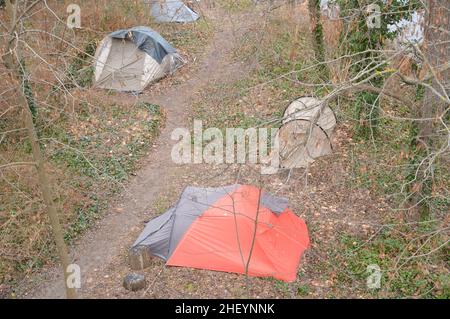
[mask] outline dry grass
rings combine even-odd
[[[212,30],[206,18],[195,24],[156,24],[152,21],[149,8],[143,1],[100,0],[96,1],[84,0],[79,3],[82,10],[82,29],[74,31],[65,28],[66,6],[74,1],[48,1],[50,7],[62,20],[57,19],[47,10],[39,8],[27,28],[41,31],[30,34],[23,49],[24,58],[38,109],[36,124],[48,162],[47,169],[52,182],[56,205],[65,229],[66,241],[70,243],[88,228],[104,211],[107,201],[139,166],[139,159],[146,154],[164,121],[164,112],[159,107],[141,103],[139,98],[90,88],[92,53],[82,54],[92,44],[96,44],[108,33],[115,30],[138,25],[147,25],[160,32],[190,63],[196,55],[200,54],[212,35]],[[12,285],[47,263],[52,263],[56,253],[34,169],[29,166],[15,166],[0,170],[0,296],[6,293]],[[32,161],[29,143],[22,128],[22,112],[17,103],[16,91],[10,89],[18,86],[7,74],[4,68],[0,66],[1,77],[0,90],[0,165],[13,162]],[[74,67],[82,70],[74,80],[85,87],[75,87],[67,74]],[[0,37],[0,52],[3,56],[5,46],[5,37]],[[177,79],[162,80],[166,86]],[[4,11],[0,10],[0,19],[5,19]],[[61,81],[65,82],[66,90],[61,89]]]
[[[250,287],[265,287],[251,292],[254,298],[264,293],[271,297],[280,297],[373,298],[382,297],[395,298],[404,297],[449,298],[447,251],[441,247],[448,241],[448,219],[420,224],[405,225],[398,210],[396,196],[405,180],[412,155],[407,151],[411,126],[407,123],[387,118],[380,119],[383,130],[376,141],[358,141],[352,128],[354,123],[353,105],[351,98],[341,98],[340,103],[332,106],[339,119],[335,142],[334,154],[313,164],[309,171],[293,170],[289,183],[287,176],[267,180],[263,187],[289,198],[293,209],[306,220],[311,234],[312,246],[301,266],[298,280],[292,284],[251,282]],[[202,119],[205,127],[243,127],[268,126],[269,120],[279,118],[290,101],[302,95],[322,95],[327,93],[321,86],[315,89],[301,85],[296,81],[321,83],[318,70],[295,72],[313,64],[307,28],[295,24],[296,15],[290,15],[286,8],[281,8],[268,16],[266,21],[241,38],[236,57],[256,66],[256,71],[235,83],[217,84],[206,89],[194,107],[193,118]],[[342,25],[341,21],[323,19],[328,59],[340,56],[339,42]],[[366,287],[367,267],[371,264],[378,264],[382,269],[382,290],[371,290]],[[330,65],[333,84],[342,83],[348,78],[349,60]],[[400,105],[394,105],[383,99],[382,108],[389,115],[406,116],[408,111]],[[258,176],[245,177],[250,168],[240,169],[240,182],[256,184]],[[448,207],[448,200],[439,200],[433,207],[437,217]],[[436,197],[445,196],[445,182],[439,179],[436,184]],[[212,293],[203,287],[191,294],[197,298]],[[395,66],[408,73],[408,60],[400,60]],[[164,279],[167,286],[174,287],[176,280],[167,275]],[[177,295],[173,292],[153,292],[157,297]],[[220,273],[217,280],[221,284],[231,279]],[[413,257],[424,253],[422,258]],[[238,292],[231,297],[240,297]],[[245,290],[245,283],[240,290]]]
[[[307,221],[313,243],[302,264],[297,281],[289,285],[276,281],[257,279],[248,282],[241,276],[179,268],[165,269],[151,292],[151,297],[245,297],[249,295],[256,297],[432,297],[449,298],[448,248],[434,250],[448,240],[448,221],[406,225],[402,222],[392,197],[405,178],[405,166],[411,159],[406,147],[409,142],[409,126],[386,118],[382,122],[384,129],[377,143],[354,140],[352,105],[351,99],[343,99],[334,108],[339,118],[334,154],[315,163],[308,172],[295,171],[286,184],[287,176],[282,174],[266,182],[265,189],[289,197],[293,209]],[[140,138],[148,138],[146,127],[150,115],[146,107],[137,109],[134,103],[118,95],[111,95],[93,90],[73,90],[74,99],[70,98],[61,105],[49,103],[37,122],[45,136],[74,145],[91,161],[104,170],[99,173],[78,153],[54,143],[46,143],[46,152],[51,159],[48,169],[52,176],[58,203],[67,232],[68,239],[82,232],[99,213],[104,202],[117,188],[107,187],[125,181],[128,175],[124,163],[133,164],[146,150],[129,160],[129,146],[140,145]],[[196,119],[204,119],[204,127],[248,127],[262,124],[281,115],[291,100],[303,95],[324,94],[322,90],[301,86],[300,81],[316,82],[320,80],[318,71],[294,72],[312,64],[307,24],[296,25],[297,15],[292,15],[287,7],[281,7],[262,19],[261,25],[243,36],[236,57],[256,66],[255,72],[236,82],[222,85],[214,83],[202,92],[192,111]],[[0,228],[1,232],[0,291],[48,261],[54,254],[50,233],[32,169],[28,167],[16,167],[0,171],[3,178],[0,183]],[[93,7],[102,18],[92,21],[93,28],[101,32],[85,31],[78,34],[77,41],[84,46],[88,38],[100,39],[105,33],[123,25],[146,22],[147,17],[123,9],[122,5],[104,1],[106,11]],[[210,34],[207,24],[197,26],[168,26],[158,30],[174,42],[183,52],[191,54],[195,48],[201,48]],[[116,297],[141,297],[137,294],[123,295],[117,283],[129,271],[125,261],[119,259],[110,270],[119,277],[91,283],[95,296]],[[9,135],[0,145],[2,161],[29,160],[29,148],[22,132]],[[208,181],[233,183],[237,175],[202,168],[185,179],[203,184]],[[339,55],[339,42],[335,41],[341,27],[340,22],[323,20],[328,58]],[[380,264],[383,273],[381,290],[368,290],[366,286],[366,266],[373,263]],[[438,180],[435,191],[443,199],[436,203],[435,210],[442,213],[448,206],[448,180]],[[14,108],[0,122],[0,131],[15,128],[20,111]],[[347,78],[348,64],[331,66],[333,83],[339,83]],[[382,106],[390,115],[405,115],[405,108],[383,102]],[[257,179],[251,169],[243,169],[240,179],[241,183],[254,183]],[[174,200],[176,191],[154,211],[162,212]],[[245,6],[227,1],[228,11],[243,10]],[[163,264],[156,264],[147,272],[152,276],[158,273]],[[13,95],[0,106],[14,106]],[[45,83],[40,83],[41,93],[49,89]],[[138,1],[130,1],[128,5],[138,5]],[[39,64],[32,63],[29,67],[38,68]],[[58,49],[65,54],[75,54]],[[135,170],[132,164],[128,172]],[[290,76],[282,76],[293,71]]]
[[[337,58],[341,55],[343,51],[341,47],[342,33],[344,25],[342,20],[329,15],[322,15],[322,22],[325,46],[325,52],[327,60],[332,60]],[[333,84],[343,83],[348,79],[351,62],[349,59],[341,59],[339,60],[328,63],[330,74],[331,80]]]

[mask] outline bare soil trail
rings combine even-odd
[[[82,274],[82,287],[87,287],[94,277],[99,277],[105,279],[111,276],[105,269],[111,262],[113,258],[128,248],[126,244],[130,242],[130,234],[131,230],[141,229],[146,217],[146,212],[164,192],[168,191],[168,185],[173,183],[185,176],[190,167],[175,165],[171,159],[171,148],[175,142],[171,140],[171,132],[178,127],[189,127],[188,119],[190,104],[196,94],[206,85],[210,85],[216,81],[233,80],[249,71],[239,62],[233,62],[231,58],[233,47],[237,37],[244,32],[250,26],[252,19],[245,16],[252,13],[239,13],[240,16],[225,16],[215,9],[205,9],[214,28],[215,32],[212,40],[199,62],[199,66],[193,75],[184,83],[170,87],[165,91],[153,96],[151,88],[139,99],[164,107],[167,117],[166,124],[156,142],[150,155],[143,161],[142,168],[130,182],[126,189],[115,199],[111,201],[109,212],[75,244],[71,251],[74,263],[80,266]],[[20,297],[47,298],[63,298],[65,294],[59,266],[51,269],[44,269],[41,274],[31,279],[30,288],[26,288]],[[88,295],[83,288],[79,292],[79,297],[94,297]]]
[[[342,233],[366,236],[375,232],[386,209],[386,203],[363,188],[349,188],[352,172],[345,155],[345,148],[349,143],[349,135],[344,124],[337,127],[334,155],[319,160],[306,171],[297,170],[261,177],[255,165],[209,165],[205,164],[177,165],[171,160],[171,151],[175,141],[171,141],[171,134],[175,128],[189,128],[197,105],[214,87],[216,94],[209,105],[218,104],[207,115],[216,116],[215,111],[231,103],[222,102],[222,98],[239,98],[239,88],[228,91],[227,84],[236,84],[238,80],[246,80],[259,65],[240,61],[236,49],[245,49],[244,43],[248,34],[264,30],[265,21],[264,9],[262,5],[257,9],[226,12],[222,9],[204,7],[202,13],[213,27],[214,34],[210,43],[195,63],[191,63],[172,78],[178,80],[185,76],[189,78],[180,84],[165,85],[165,80],[150,87],[138,100],[160,105],[165,110],[167,117],[166,124],[148,156],[142,160],[141,168],[119,196],[110,200],[108,213],[73,246],[71,252],[74,262],[81,267],[82,285],[78,295],[82,298],[271,298],[328,297],[341,294],[341,287],[334,284],[334,278],[341,269],[333,260],[336,243]],[[250,278],[236,274],[178,267],[166,267],[163,261],[158,259],[148,268],[141,272],[147,277],[148,286],[144,291],[130,292],[122,287],[122,279],[131,272],[127,259],[127,251],[142,230],[146,222],[162,213],[175,202],[184,187],[191,185],[219,187],[237,182],[243,184],[260,183],[269,192],[289,198],[291,209],[306,221],[310,232],[311,246],[302,260],[296,282],[286,283],[267,278]],[[55,266],[29,278],[17,296],[28,298],[64,298],[64,287],[60,268]],[[359,280],[349,271],[344,272],[345,279],[352,288],[344,297],[360,297],[359,292],[365,290],[365,280]],[[123,94],[116,97],[123,99],[134,98]],[[307,16],[302,12],[299,17]]]

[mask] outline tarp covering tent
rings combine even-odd
[[[283,120],[283,124],[279,131],[279,151],[281,168],[297,168],[306,167],[320,157],[332,153],[332,134],[337,123],[335,115],[331,108],[327,105],[323,105],[322,101],[312,97],[303,97],[296,100],[289,105],[284,114]]]
[[[193,22],[199,19],[199,15],[191,9],[180,0],[153,0],[151,6],[151,13],[156,22],[160,23],[171,22],[175,22],[184,23]]]
[[[308,231],[305,222],[294,214],[288,207],[287,199],[275,197],[254,186],[244,185],[231,185],[217,188],[209,188],[187,187],[176,204],[165,213],[149,222],[131,249],[139,247],[148,249],[151,254],[166,260],[167,265],[187,267],[245,274],[248,262],[248,276],[272,277],[289,282],[295,280],[301,256],[309,244]]]
[[[122,30],[111,33],[103,39],[98,48],[95,55],[95,85],[100,88],[111,89],[121,91],[131,91],[140,92],[144,90],[147,85],[175,71],[183,62],[182,58],[176,53],[176,49],[171,46],[164,38],[155,31],[147,27],[141,26],[130,29]]]

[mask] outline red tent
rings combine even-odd
[[[180,266],[245,274],[247,270],[250,276],[272,277],[286,281],[295,281],[300,257],[309,244],[308,232],[304,221],[298,217],[287,207],[288,203],[286,199],[274,197],[253,186],[232,185],[218,188],[200,188],[190,187],[186,188],[177,204],[162,215],[149,222],[133,247],[142,246],[147,247],[152,254],[164,258],[169,266]]]

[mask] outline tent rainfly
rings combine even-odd
[[[283,168],[303,168],[314,162],[319,157],[327,155],[332,152],[332,146],[331,139],[336,123],[336,118],[332,109],[317,99],[312,97],[302,97],[291,103],[284,113],[283,124],[278,133],[279,143],[280,166]]]
[[[155,0],[152,2],[151,13],[156,22],[161,23],[169,22],[173,22],[184,23],[193,22],[199,19],[199,15],[191,9],[180,0]]]
[[[254,186],[244,185],[231,185],[217,188],[209,188],[187,187],[176,204],[165,213],[149,222],[130,250],[130,262],[133,268],[132,256],[138,256],[135,260],[145,263],[145,258],[151,261],[151,255],[160,257],[169,265],[238,273],[261,277],[272,277],[289,282],[296,280],[298,266],[302,255],[309,245],[307,225],[288,208],[288,199],[275,197]],[[145,268],[149,263],[137,267]]]
[[[151,83],[173,72],[184,63],[183,59],[177,54],[176,49],[171,46],[160,34],[148,27],[141,26],[130,29],[122,30],[111,33],[103,39],[98,48],[95,55],[95,84],[97,87],[120,91],[124,91],[141,92]]]

